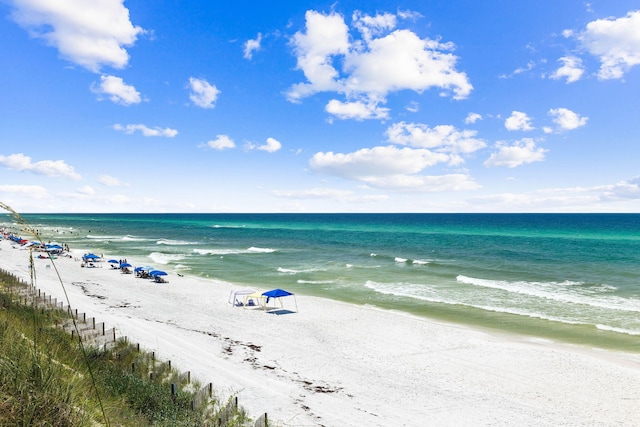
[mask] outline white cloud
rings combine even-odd
[[[37,199],[41,199],[47,197],[47,191],[44,187],[35,185],[0,185],[0,192],[4,193],[24,195],[31,198]]]
[[[282,148],[282,144],[277,140],[273,138],[269,137],[267,139],[265,144],[257,147],[258,150],[264,151],[272,153],[278,151]]]
[[[447,175],[434,176],[414,175],[397,175],[386,177],[368,177],[364,180],[369,186],[381,189],[411,192],[434,192],[457,191],[465,191],[479,189],[480,185],[467,175],[463,174],[449,174]]]
[[[528,62],[526,67],[521,67],[516,69],[510,74],[503,74],[499,76],[499,78],[504,79],[509,79],[517,75],[530,71],[536,66],[535,62],[531,61],[529,62]]]
[[[472,112],[470,113],[469,113],[465,119],[465,124],[473,124],[477,122],[478,121],[483,119],[482,115]]]
[[[256,51],[260,50],[262,38],[262,34],[260,33],[259,32],[256,39],[251,39],[246,41],[244,45],[244,55],[243,55],[245,59],[251,60],[253,56],[253,52]]]
[[[106,186],[115,187],[120,186],[124,186],[129,185],[122,182],[117,178],[107,175],[102,175],[98,177],[98,182]]]
[[[40,175],[54,177],[66,177],[74,180],[78,180],[82,177],[75,172],[73,167],[67,164],[62,160],[53,161],[51,160],[45,160],[33,163],[31,157],[19,153],[6,156],[0,154],[0,164],[10,169],[20,171],[25,171]]]
[[[601,192],[600,198],[605,201],[626,200],[640,200],[640,175],[629,180],[610,185],[597,187],[597,190]]]
[[[329,200],[348,203],[365,203],[378,202],[388,200],[388,195],[360,195],[348,190],[343,190],[320,188],[313,188],[315,189],[301,190],[297,191],[275,190],[271,192],[272,195],[279,198],[299,200]]]
[[[394,146],[384,147],[380,146],[369,149],[363,149],[347,154],[329,152],[325,153],[317,153],[310,159],[310,166],[314,171],[364,183],[368,186],[381,189],[410,192],[428,192],[470,190],[480,187],[469,176],[462,174],[453,174],[437,176],[418,175],[423,169],[448,160],[449,156],[424,149],[398,148]]]
[[[531,120],[526,113],[521,112],[517,111],[513,111],[510,117],[506,119],[505,124],[506,129],[510,131],[522,130],[523,131],[529,131],[534,129],[531,125]]]
[[[112,102],[124,105],[136,104],[141,102],[141,98],[140,94],[133,86],[125,84],[122,78],[111,76],[102,75],[101,78],[100,84],[92,84],[91,91],[99,95],[106,95]]]
[[[208,141],[205,145],[205,147],[221,151],[227,149],[231,149],[235,148],[235,143],[231,138],[226,135],[217,135],[216,139]]]
[[[587,24],[585,30],[577,34],[577,38],[588,52],[597,57],[601,64],[598,75],[599,79],[620,79],[632,66],[640,64],[640,10],[630,12],[624,17],[615,19],[611,18],[595,20]]]
[[[127,65],[130,56],[124,48],[134,44],[139,34],[144,33],[143,29],[131,23],[128,10],[124,5],[122,0],[106,0],[96,1],[74,0],[57,1],[35,0],[13,0],[15,9],[12,14],[13,19],[29,32],[31,36],[43,39],[49,45],[57,49],[62,57],[91,71],[98,72],[103,65],[121,69]]]
[[[297,32],[291,40],[297,59],[297,68],[303,71],[309,83],[300,83],[293,86],[287,94],[288,99],[295,102],[305,97],[321,91],[339,91],[342,85],[337,82],[338,72],[333,66],[331,57],[335,55],[345,55],[349,52],[348,29],[341,15],[333,13],[329,15],[324,15],[311,10],[306,12],[306,33]]]
[[[463,130],[461,131],[450,125],[439,125],[431,128],[423,124],[418,124],[401,122],[392,125],[387,129],[386,134],[388,141],[397,144],[410,146],[420,148],[434,149],[441,152],[462,153],[471,153],[486,146],[485,142],[480,139],[475,138],[477,132],[472,130]]]
[[[244,149],[248,151],[251,150],[259,150],[268,152],[272,153],[280,150],[282,146],[280,142],[275,139],[270,137],[271,138],[267,138],[266,143],[262,145],[258,145],[248,142],[244,145]]]
[[[413,101],[411,101],[405,108],[406,110],[410,112],[415,113],[419,111],[419,105],[417,102]]]
[[[340,118],[387,118],[376,105],[386,102],[386,95],[391,92],[405,90],[423,91],[432,88],[438,88],[451,93],[456,100],[467,97],[472,89],[466,74],[455,69],[457,57],[449,52],[454,48],[453,43],[442,43],[438,40],[422,39],[410,30],[395,30],[396,16],[388,13],[371,16],[357,12],[353,14],[354,26],[363,38],[350,40],[350,30],[341,15],[334,13],[326,15],[311,10],[306,13],[306,32],[296,32],[291,41],[297,60],[297,68],[303,71],[307,81],[291,86],[286,95],[290,101],[295,102],[319,92],[336,92],[346,96],[345,102],[337,101],[327,105],[327,112],[337,113]],[[339,71],[334,64],[341,64]]]
[[[390,91],[411,90],[419,92],[435,87],[452,91],[455,99],[467,98],[472,89],[465,73],[455,71],[456,57],[448,52],[453,49],[453,44],[426,39],[421,39],[414,33],[408,30],[397,30],[386,36],[374,39],[367,44],[367,49],[361,52],[353,51],[345,58],[344,69],[349,74],[345,84],[345,91],[366,93],[373,97],[384,96]]]
[[[640,176],[614,184],[589,187],[576,187],[540,189],[533,192],[516,194],[512,193],[505,193],[476,197],[468,200],[476,206],[489,206],[492,211],[520,211],[525,210],[552,211],[583,212],[587,210],[593,211],[595,206],[603,211],[611,211],[605,207],[611,203],[623,204],[628,201],[640,200]]]
[[[215,103],[220,92],[215,85],[212,85],[204,79],[199,79],[192,77],[189,80],[189,86],[192,92],[190,94],[189,99],[197,106],[208,109],[215,107]]]
[[[469,176],[462,174],[452,174],[440,176],[418,175],[422,170],[435,164],[448,161],[450,156],[440,153],[435,153],[426,149],[398,148],[394,146],[379,146],[359,150],[355,152],[346,154],[329,152],[325,153],[316,153],[309,162],[311,169],[318,172],[364,183],[371,187],[390,190],[420,192],[449,191],[468,190],[480,187]]]
[[[114,130],[122,131],[127,134],[132,134],[137,131],[139,131],[146,137],[174,137],[178,134],[177,130],[169,128],[159,128],[161,127],[150,128],[145,125],[141,124],[131,124],[124,126],[116,123],[113,127]]]
[[[423,149],[399,148],[392,146],[378,146],[371,148],[366,148],[347,154],[328,152],[320,152],[315,154],[310,161],[311,168],[316,171],[349,179],[364,180],[369,177],[380,176],[388,176],[402,174],[411,174],[419,172],[425,168],[441,162],[445,162],[450,158],[445,154],[435,153],[429,150]]]
[[[563,65],[553,73],[550,76],[551,79],[557,79],[566,78],[566,84],[571,83],[579,80],[582,76],[584,72],[582,61],[580,58],[573,56],[566,56],[561,58],[557,61],[562,62]]]
[[[87,185],[77,189],[77,193],[81,195],[89,196],[93,196],[95,193],[95,191],[91,186]]]
[[[334,99],[329,101],[325,108],[326,111],[340,119],[354,119],[358,120],[373,119],[384,119],[388,118],[389,109],[380,107],[374,102],[370,102],[366,103],[358,101],[352,102],[344,102]]]
[[[549,115],[553,117],[553,122],[557,124],[561,130],[572,130],[584,126],[588,122],[588,117],[582,117],[576,113],[568,109],[564,108],[559,108],[555,109],[549,109]]]
[[[492,154],[489,159],[484,162],[484,165],[488,167],[503,166],[513,168],[525,164],[544,160],[545,154],[548,150],[537,147],[533,139],[525,138],[511,145],[501,142],[496,144],[498,151]]]
[[[363,39],[367,42],[371,41],[372,37],[383,34],[387,31],[394,29],[396,26],[396,16],[390,13],[378,14],[374,16],[363,14],[359,11],[355,11],[353,14],[352,19],[354,27],[357,28],[362,35]]]

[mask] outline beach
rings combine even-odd
[[[101,268],[81,268],[82,251],[72,248],[72,258],[36,259],[36,287],[61,301],[65,295],[56,273],[62,278],[71,307],[88,314],[145,348],[203,383],[212,382],[221,398],[237,395],[240,403],[254,419],[266,412],[270,420],[285,426],[317,426],[518,425],[522,426],[583,425],[637,425],[637,408],[640,401],[640,354],[628,353],[560,343],[549,340],[468,327],[387,310],[307,296],[297,296],[297,313],[278,315],[250,308],[235,307],[227,302],[230,292],[240,287],[230,283],[171,273],[163,285],[121,273],[102,261]],[[0,243],[0,267],[27,280],[29,276],[28,250],[18,249],[16,244],[3,239]]]

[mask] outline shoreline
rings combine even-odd
[[[118,332],[182,370],[190,370],[197,381],[210,382],[225,398],[234,393],[253,419],[267,411],[270,419],[284,426],[403,425],[577,425],[634,424],[640,384],[640,354],[597,349],[536,338],[510,335],[383,309],[306,296],[296,298],[299,312],[280,316],[231,306],[227,301],[230,291],[240,287],[229,283],[195,277],[170,275],[166,284],[158,284],[107,268],[83,268],[72,258],[54,259],[55,268],[45,268],[49,260],[36,260],[37,287],[57,298],[65,296],[54,272],[58,269],[73,308],[78,308],[116,328]],[[15,249],[4,239],[0,243],[0,267],[22,278],[28,278],[28,251]]]

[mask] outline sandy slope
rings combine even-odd
[[[638,408],[640,401],[640,355],[569,346],[546,341],[497,334],[381,310],[303,296],[297,298],[299,313],[279,315],[233,307],[226,302],[233,284],[170,274],[168,284],[157,284],[107,268],[81,268],[79,262],[69,258],[56,260],[56,268],[46,268],[47,260],[37,260],[37,287],[59,299],[64,295],[55,274],[57,268],[65,284],[72,305],[143,346],[204,383],[212,382],[224,398],[237,392],[240,402],[254,418],[264,412],[284,426],[408,426],[427,425],[450,426],[471,425],[476,426],[639,425]],[[13,248],[9,241],[0,241],[0,267],[26,278],[29,252]]]

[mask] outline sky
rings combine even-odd
[[[154,0],[0,0],[0,201],[23,213],[168,212],[640,212],[640,1],[523,0],[518,2],[446,0],[394,1],[253,1],[245,2]]]

